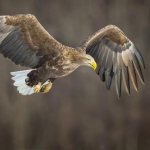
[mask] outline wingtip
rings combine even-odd
[[[117,93],[117,97],[119,101],[121,97],[121,93]]]
[[[145,80],[143,78],[141,81],[142,85],[145,85]]]

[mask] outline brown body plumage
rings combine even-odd
[[[12,74],[15,81],[14,85],[18,87],[19,92],[25,95],[40,92],[48,92],[51,87],[53,82],[56,78],[68,75],[81,65],[91,66],[94,70],[95,68],[97,73],[103,81],[106,81],[106,86],[108,89],[110,88],[113,76],[115,76],[116,82],[116,89],[119,96],[121,95],[121,91],[122,79],[125,86],[126,91],[130,94],[130,78],[132,82],[135,89],[138,90],[137,75],[138,75],[143,84],[144,80],[142,72],[141,67],[145,67],[142,56],[132,43],[118,27],[111,25],[107,26],[88,38],[81,47],[75,48],[70,47],[63,45],[53,38],[43,27],[38,21],[35,16],[28,14],[26,15],[4,16],[0,16],[0,52],[6,57],[10,58],[15,64],[33,68],[30,70],[19,72],[13,72]],[[96,67],[96,62],[97,64],[97,70]]]

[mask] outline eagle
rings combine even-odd
[[[115,78],[116,91],[119,97],[121,96],[122,86],[124,84],[125,91],[130,95],[130,88],[131,82],[135,90],[138,91],[138,81],[144,84],[143,70],[145,66],[143,58],[140,52],[133,43],[124,33],[121,29],[114,25],[108,25],[103,28],[99,30],[94,34],[85,40],[82,45],[74,48],[62,44],[55,39],[47,32],[34,15],[30,14],[18,14],[11,16],[10,15],[0,16],[0,52],[4,57],[8,58],[17,65],[28,67],[30,69],[15,72],[11,72],[12,78],[14,81],[14,86],[16,86],[20,94],[25,95],[30,95],[34,93],[46,93],[50,91],[55,80],[55,79],[66,76],[73,72],[80,66],[86,66],[90,67],[95,71],[102,81],[106,83],[107,89],[110,89],[112,83],[112,79]]]

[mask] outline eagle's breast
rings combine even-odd
[[[47,71],[51,78],[53,77],[54,78],[59,77],[66,76],[74,71],[79,65],[72,63],[68,58],[63,55],[59,55],[55,56],[52,56],[54,57],[50,56],[43,59],[45,60],[44,67],[46,71],[47,69]]]

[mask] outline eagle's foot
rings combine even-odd
[[[42,87],[41,85],[42,85],[40,81],[38,84],[34,86],[34,91],[35,93],[39,93]]]
[[[40,92],[44,93],[48,93],[52,87],[52,82],[48,81],[48,84],[47,82],[42,85]]]

